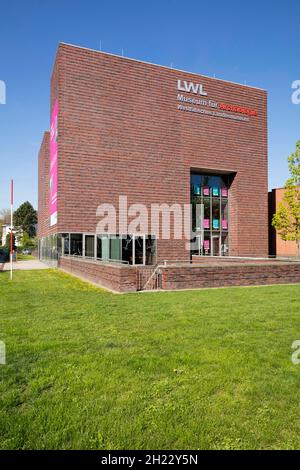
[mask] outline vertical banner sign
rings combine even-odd
[[[58,102],[56,99],[54,106],[51,118],[50,139],[50,182],[49,180],[50,188],[50,226],[57,225],[57,167],[58,147],[57,143],[58,127],[57,123],[58,119]]]

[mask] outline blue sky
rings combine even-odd
[[[0,107],[0,209],[9,206],[9,181],[12,176],[15,181],[15,205],[27,200],[37,206],[37,155],[43,131],[49,128],[49,81],[58,42],[61,41],[99,50],[100,39],[103,51],[120,54],[123,48],[125,56],[173,67],[228,80],[260,87],[269,90],[269,188],[282,186],[288,176],[286,158],[294,149],[296,141],[300,139],[300,106],[291,103],[292,81],[300,79],[299,54],[299,32],[300,2],[295,0],[284,1],[254,0],[247,2],[232,0],[210,2],[193,0],[188,1],[162,0],[143,1],[59,0],[20,0],[0,3],[0,79],[5,81],[7,89],[7,104]]]

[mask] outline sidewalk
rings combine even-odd
[[[24,261],[21,261],[13,262],[13,270],[34,270],[45,269],[49,269],[49,267],[40,261],[38,260],[28,260]],[[10,264],[9,262],[4,264],[3,271],[9,271],[10,269]]]

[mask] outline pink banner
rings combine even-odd
[[[226,188],[222,188],[221,191],[221,196],[224,197],[228,197],[228,189]]]
[[[210,195],[210,191],[209,187],[204,187],[203,190],[203,195],[205,196],[209,196]]]
[[[58,118],[58,101],[56,100],[53,110],[51,118],[50,139],[50,183],[49,181],[50,189],[50,226],[57,224],[57,163],[58,149],[57,140],[58,128],[57,124]]]
[[[209,229],[210,227],[210,220],[208,219],[204,219],[203,222],[203,228],[205,229]]]
[[[228,228],[228,224],[227,220],[223,219],[222,222],[222,229],[227,230]]]
[[[204,240],[203,244],[205,252],[206,251],[208,251],[210,247],[210,244],[209,240]]]

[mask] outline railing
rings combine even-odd
[[[272,262],[270,261],[283,262],[291,262],[300,261],[295,258],[284,258],[269,256],[271,257],[261,257],[239,256],[209,256],[193,255],[192,259],[188,260],[175,260],[167,259],[161,261],[161,266],[165,267],[173,265],[186,265],[195,264],[203,262],[208,262],[212,260],[219,260],[224,262],[237,261],[254,261],[252,262],[259,261],[266,261]]]
[[[73,255],[68,254],[64,254],[63,257],[79,259],[84,260],[104,262],[111,263],[115,263],[120,264],[129,265],[129,262],[124,260],[110,259],[94,257],[85,256],[81,255],[77,255],[73,254]]]
[[[139,291],[150,290],[157,290],[161,289],[162,273],[161,269],[161,265],[157,265],[153,268],[154,267],[146,267],[138,270],[137,273],[137,290]]]

